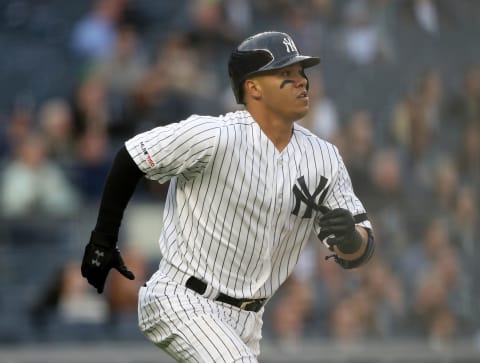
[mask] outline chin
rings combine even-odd
[[[306,108],[295,113],[293,119],[294,117],[295,121],[296,121],[300,119],[307,115],[308,113],[309,108],[307,106]]]

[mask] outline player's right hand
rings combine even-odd
[[[114,268],[127,278],[134,281],[135,276],[126,266],[119,250],[117,247],[113,247],[107,243],[101,240],[95,241],[92,232],[92,237],[85,249],[81,267],[82,276],[86,278],[89,283],[96,288],[99,294],[103,292],[106,279],[110,269]]]

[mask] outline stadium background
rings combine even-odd
[[[226,62],[230,49],[248,34],[274,29],[290,33],[303,53],[321,56],[321,70],[309,73],[314,97],[311,113],[302,123],[340,148],[357,192],[369,212],[377,237],[377,254],[370,265],[356,271],[342,271],[330,261],[324,261],[325,250],[312,242],[295,272],[268,306],[265,320],[262,362],[480,362],[480,264],[479,190],[480,180],[480,24],[480,2],[473,0],[340,0],[197,0],[158,1],[154,0],[0,0],[0,362],[169,362],[168,358],[142,338],[136,326],[136,289],[158,264],[157,238],[166,186],[143,182],[125,214],[120,246],[138,279],[133,283],[111,274],[105,295],[98,296],[79,276],[79,260],[93,224],[105,173],[117,147],[136,132],[182,119],[192,113],[221,113],[236,109],[226,73]]]

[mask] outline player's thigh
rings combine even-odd
[[[180,362],[257,362],[255,352],[243,342],[240,336],[232,326],[223,321],[220,317],[224,312],[215,302],[208,300],[186,290],[182,290],[182,287],[160,281],[150,287],[144,287],[140,288],[139,305],[139,324],[140,328],[147,338]],[[170,286],[175,289],[176,295],[170,290]]]
[[[170,333],[167,338],[164,333],[166,329],[162,329],[164,334],[158,334],[158,330],[154,328],[145,333],[148,338],[177,361],[187,363],[215,363],[219,362],[226,363],[258,363],[257,359],[250,349],[238,336],[232,328],[211,316],[207,315],[200,315],[192,318],[178,325],[173,329],[169,329]],[[162,339],[157,339],[162,335]]]
[[[160,342],[154,342],[158,347],[170,355],[176,362],[193,363],[203,363],[203,361],[196,351],[192,345],[181,336],[176,336],[174,335],[167,339]],[[150,337],[147,335],[153,342],[155,340]]]
[[[217,362],[232,363],[236,362],[253,363],[257,363],[257,359],[250,349],[241,339],[231,326],[224,324],[221,320],[209,315],[200,315],[194,317],[183,324],[183,329],[182,334],[186,341],[190,342],[196,352],[203,362]]]

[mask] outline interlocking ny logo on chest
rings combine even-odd
[[[295,197],[295,206],[291,213],[302,218],[311,218],[314,210],[319,212],[322,208],[321,206],[323,202],[328,191],[327,182],[328,184],[328,179],[322,176],[321,177],[320,182],[316,187],[312,195],[309,189],[306,184],[304,176],[298,178],[296,183],[293,188],[293,192]]]

